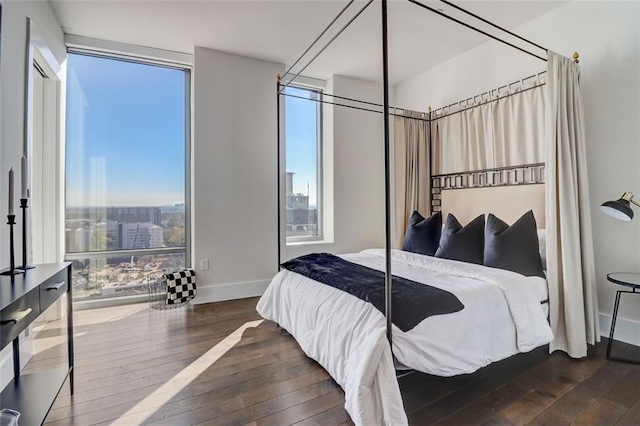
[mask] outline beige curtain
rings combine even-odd
[[[462,105],[462,111],[448,116],[449,110],[445,109],[441,118],[435,117],[432,123],[434,174],[442,174],[544,162],[544,144],[540,142],[544,137],[545,92],[542,86],[538,85],[528,90],[513,89],[513,95],[482,105],[479,99],[478,105],[467,109]]]
[[[394,215],[394,248],[401,248],[408,220],[415,209],[425,216],[430,214],[430,193],[431,189],[430,176],[430,167],[428,129],[428,122],[421,119],[423,114],[413,113],[413,117],[394,117],[394,204],[395,208]]]
[[[570,59],[549,51],[547,72],[546,145],[546,176],[547,274],[550,304],[550,317],[554,338],[550,345],[550,351],[561,350],[566,352],[572,357],[585,357],[587,353],[587,343],[592,344],[600,340],[599,326],[597,321],[598,309],[587,175],[586,146],[584,130],[584,116],[579,77],[579,65]]]

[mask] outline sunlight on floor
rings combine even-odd
[[[119,321],[125,318],[134,314],[142,311],[149,308],[146,304],[141,304],[139,305],[133,305],[131,310],[122,314],[113,317],[108,320],[110,322]]]
[[[34,363],[28,362],[25,367],[25,372],[35,371],[39,368],[38,363],[42,360],[46,365],[51,359],[62,359],[63,365],[67,358],[67,342],[68,342],[66,325],[67,319],[66,315],[59,319],[47,321],[43,320],[36,322],[31,331],[32,344],[30,348],[26,353],[38,360]],[[88,334],[85,332],[77,332],[73,334],[77,338]]]
[[[217,344],[200,357],[161,386],[110,424],[113,425],[131,426],[142,424],[161,407],[167,403],[201,374],[222,357],[240,341],[244,332],[248,329],[257,327],[265,320],[255,320],[257,321],[247,322]]]
[[[144,303],[140,303],[138,304],[124,305],[113,307],[91,309],[92,315],[84,316],[74,315],[74,322],[76,327],[81,326],[98,325],[109,322],[119,321],[133,315],[143,311],[149,309],[148,304]]]
[[[52,350],[62,345],[67,345],[67,340],[66,331],[65,329],[65,334],[60,336],[46,337],[42,337],[36,336],[34,340],[34,351],[36,354],[39,353]],[[77,338],[85,335],[88,333],[76,333],[73,335]],[[66,352],[60,356],[67,357]]]

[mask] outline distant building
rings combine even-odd
[[[70,251],[80,252],[89,251],[115,250],[120,248],[120,241],[117,221],[107,220],[109,221],[87,225],[74,230],[74,236],[73,240],[74,244],[70,246],[73,250]],[[68,236],[68,242],[72,239]]]
[[[119,234],[119,225],[117,221],[113,220],[108,220],[105,222],[97,223],[96,228],[99,234],[99,235],[103,235],[107,238],[102,238],[102,240],[106,242],[106,247],[101,249],[114,250],[121,248]]]
[[[106,207],[106,219],[120,222],[121,223],[144,223],[148,222],[161,227],[161,207]]]
[[[65,237],[66,251],[69,252],[77,252],[78,250],[76,246],[75,235],[75,233],[76,229],[74,228],[75,229],[66,228],[65,233]]]
[[[149,248],[158,248],[163,247],[164,243],[163,227],[155,225],[148,228],[149,238]]]
[[[293,177],[294,173],[292,172],[287,172],[286,175],[286,196],[288,197],[292,195],[293,195]]]
[[[311,236],[318,235],[317,222],[317,209],[309,209],[309,195],[293,194],[293,172],[287,172],[286,177],[286,224],[287,236]]]
[[[90,249],[92,238],[94,232],[92,227],[87,227],[85,228],[79,228],[75,230],[75,236],[74,238],[75,242],[75,246],[79,252],[89,251]]]
[[[163,247],[163,228],[152,223],[149,222],[145,223],[129,223],[119,224],[119,236],[121,243],[121,249],[143,249]]]

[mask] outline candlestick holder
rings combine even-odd
[[[20,207],[22,210],[22,240],[23,244],[22,249],[22,265],[16,269],[24,270],[33,269],[36,267],[32,265],[28,265],[27,258],[27,218],[28,198],[20,198]]]
[[[7,223],[10,227],[10,236],[9,234],[10,240],[10,268],[6,271],[0,272],[0,275],[16,275],[25,273],[25,270],[20,270],[15,268],[14,245],[14,238],[13,227],[15,224],[15,215],[7,215]]]

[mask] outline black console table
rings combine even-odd
[[[0,277],[0,350],[9,344],[13,344],[14,379],[5,387],[0,396],[0,408],[10,408],[21,412],[19,422],[20,426],[42,425],[57,395],[60,391],[67,377],[69,377],[70,390],[73,395],[73,367],[74,363],[71,270],[71,263],[40,264],[34,269],[27,270],[25,274]],[[23,331],[41,314],[66,293],[67,299],[67,319],[68,365],[41,372],[21,375],[20,370],[19,334]]]

